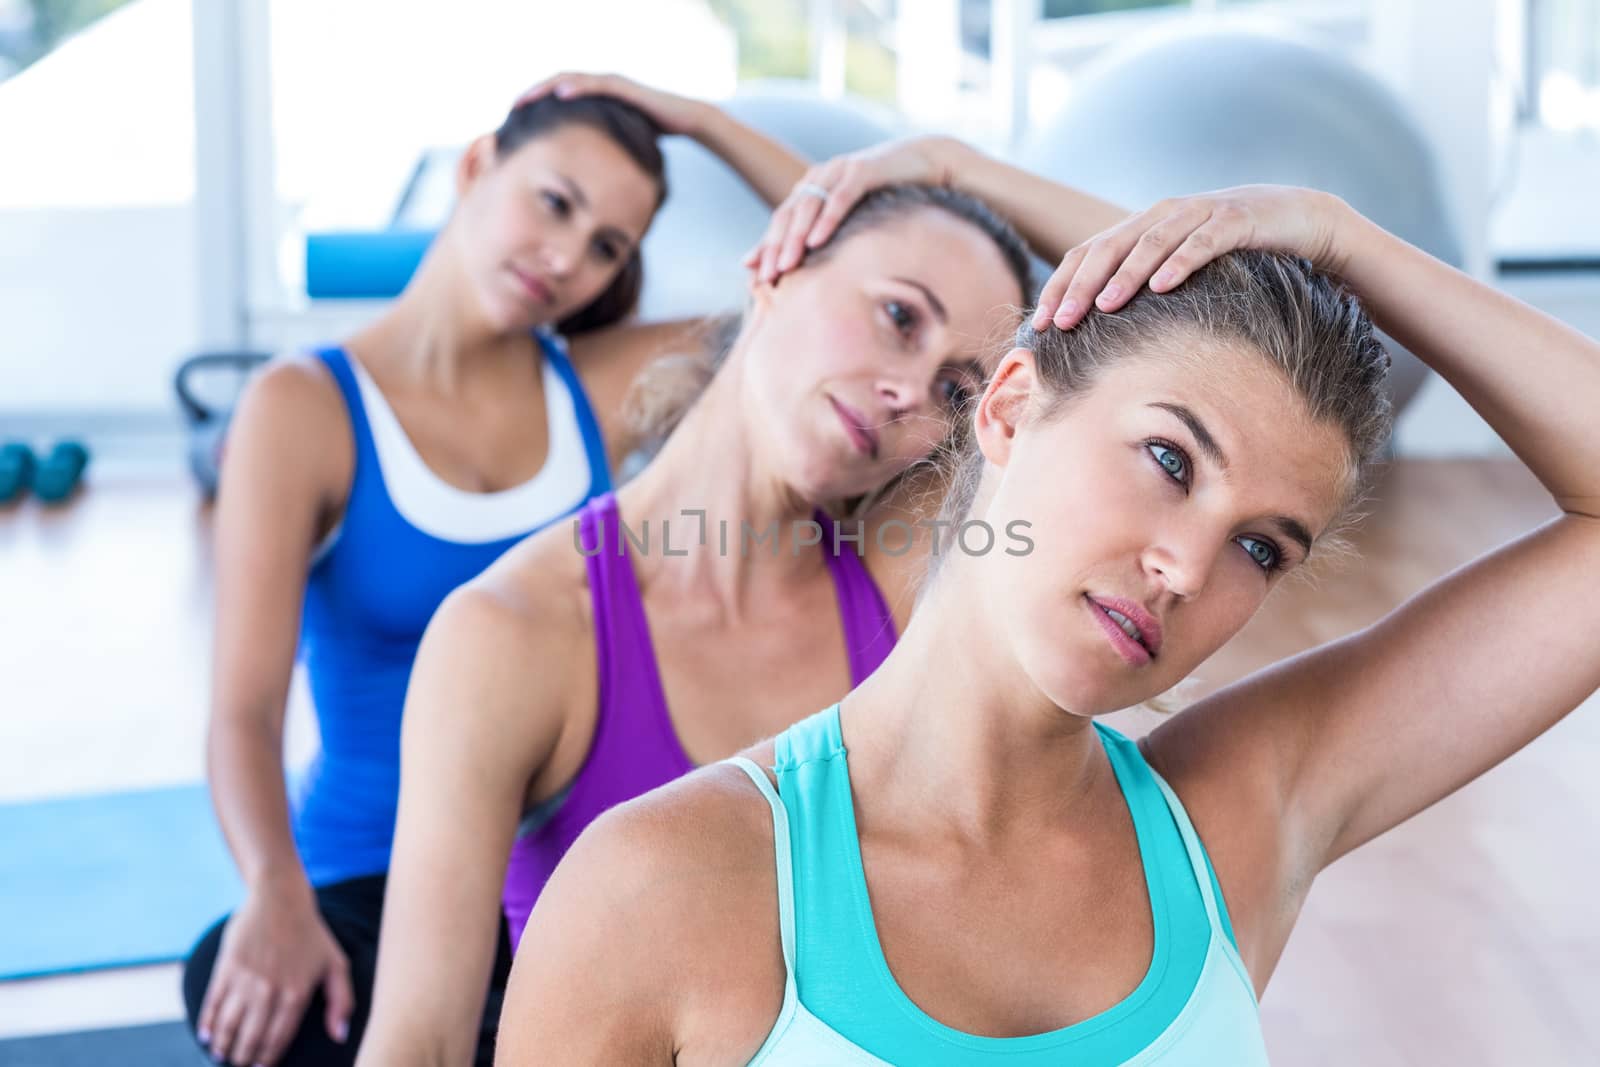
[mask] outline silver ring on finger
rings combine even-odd
[[[816,183],[803,181],[796,185],[795,191],[798,195],[816,197],[825,202],[830,198],[830,191],[825,187]]]

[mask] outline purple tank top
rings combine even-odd
[[[622,533],[614,493],[593,498],[577,516],[592,597],[599,687],[597,717],[589,754],[565,792],[526,817],[511,852],[503,899],[513,947],[517,946],[533,906],[556,866],[583,830],[604,811],[690,772],[695,767],[679,742],[668,712],[639,589]],[[822,545],[835,547],[825,554],[837,596],[849,660],[852,687],[863,681],[882,661],[897,639],[892,615],[856,551],[847,546],[842,552],[827,534]],[[833,521],[819,512],[815,520],[828,532]]]

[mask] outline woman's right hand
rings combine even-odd
[[[254,889],[226,924],[198,1020],[197,1033],[216,1061],[244,1065],[272,1065],[280,1058],[296,1032],[314,991],[321,985],[326,1005],[323,1023],[334,1042],[346,1042],[354,1000],[348,959],[321,917],[309,885],[302,882],[292,889]]]
[[[836,157],[811,167],[775,210],[763,237],[744,259],[744,266],[754,270],[758,281],[769,283],[801,262],[806,251],[824,244],[858,201],[872,189],[903,181],[952,186],[959,156],[966,146],[956,139],[940,136],[919,136],[892,141]]]

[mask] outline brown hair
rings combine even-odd
[[[664,160],[659,146],[660,128],[643,111],[615,98],[600,95],[565,99],[548,94],[515,106],[494,134],[497,157],[503,158],[540,136],[569,125],[584,125],[600,132],[617,144],[657,186],[656,208],[664,202],[667,192]],[[558,323],[556,329],[563,334],[577,334],[615,324],[630,314],[637,305],[643,282],[643,267],[639,249],[634,247],[614,279],[597,298]]]
[[[1094,308],[1072,329],[1034,331],[1029,320],[1019,329],[1015,344],[1032,352],[1047,395],[1040,418],[1055,417],[1110,367],[1131,356],[1149,353],[1152,343],[1179,336],[1250,345],[1292,385],[1314,420],[1335,423],[1347,440],[1345,519],[1349,519],[1367,491],[1386,447],[1392,423],[1391,405],[1384,384],[1391,359],[1353,292],[1303,259],[1264,251],[1234,251],[1205,265],[1175,290],[1159,294],[1144,288],[1119,311],[1107,313]],[[963,438],[946,454],[953,474],[940,517],[958,522],[965,517],[976,495],[985,464],[965,421]]]

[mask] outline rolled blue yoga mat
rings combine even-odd
[[[193,785],[0,805],[0,967],[0,980],[182,959],[208,925],[238,904],[243,890],[227,852],[203,785]]]
[[[397,296],[409,281],[437,232],[431,229],[421,230],[394,229],[378,231],[346,231],[309,233],[305,243],[305,282],[307,294],[311,299],[385,299]]]

